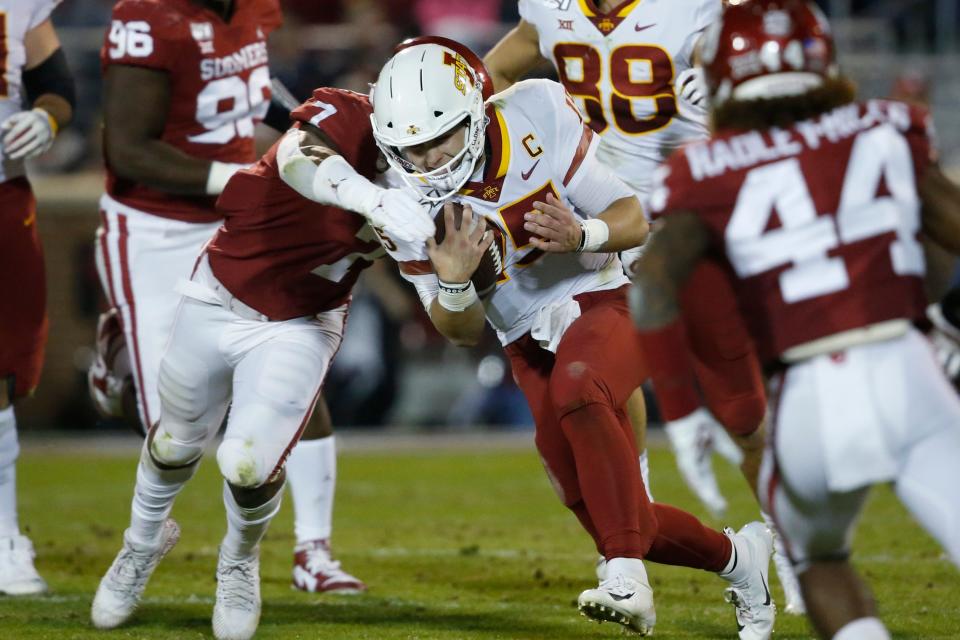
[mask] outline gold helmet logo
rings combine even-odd
[[[418,134],[421,130],[417,125],[411,124],[407,129],[407,134],[410,135],[414,135]]]
[[[463,57],[458,54],[454,54],[445,50],[443,64],[454,67],[454,82],[455,88],[466,96],[468,84],[472,86],[474,82],[474,78],[467,63]]]

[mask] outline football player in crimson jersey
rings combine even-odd
[[[464,46],[440,37],[407,41],[381,71],[372,93],[374,136],[396,179],[406,184],[409,192],[438,203],[453,197],[464,203],[464,216],[480,215],[505,237],[502,273],[494,290],[481,302],[470,278],[494,238],[483,224],[454,226],[452,206],[446,208],[444,241],[383,234],[385,249],[400,263],[401,274],[415,285],[435,327],[456,345],[476,345],[487,319],[496,330],[536,420],[536,445],[561,500],[572,510],[607,561],[599,585],[580,594],[579,609],[593,619],[614,621],[644,635],[653,629],[656,615],[643,559],[713,571],[729,582],[729,600],[735,604],[741,638],[770,638],[775,612],[765,581],[773,540],[762,522],[751,523],[738,533],[713,531],[682,510],[648,501],[640,473],[636,447],[624,404],[644,375],[633,357],[637,336],[626,313],[625,275],[614,252],[643,243],[647,227],[638,198],[596,159],[597,139],[560,84],[544,80],[525,82],[493,97],[480,60]],[[324,142],[300,130],[288,135],[276,154],[280,169],[304,195],[326,187],[332,174],[344,181],[361,178],[337,156],[314,166],[307,155]]]
[[[39,382],[47,334],[46,297],[44,262],[37,229],[36,202],[25,173],[24,160],[40,155],[50,147],[58,130],[71,121],[74,101],[74,83],[50,17],[59,0],[0,0],[0,173],[0,288],[5,292],[0,299],[0,594],[19,595],[42,593],[47,587],[33,565],[34,551],[31,541],[20,532],[17,518],[15,464],[19,450],[14,403],[32,394]]]
[[[177,494],[193,474],[207,443],[214,437],[230,407],[223,440],[217,450],[217,462],[225,480],[223,497],[227,510],[227,533],[220,546],[213,628],[216,638],[245,639],[255,634],[260,614],[258,544],[280,504],[286,458],[297,442],[319,396],[325,376],[341,342],[351,291],[361,271],[384,252],[372,225],[399,241],[423,241],[436,230],[424,206],[407,192],[373,185],[379,156],[369,128],[370,107],[365,95],[323,88],[291,114],[296,126],[254,166],[235,174],[219,198],[217,212],[223,221],[197,262],[190,280],[182,279],[176,289],[182,294],[158,375],[160,406],[159,422],[150,431],[138,466],[130,526],[124,534],[123,548],[100,583],[91,613],[97,628],[115,628],[132,616],[154,567],[178,540],[178,527],[168,518]],[[300,162],[278,164],[278,153],[309,134],[311,140],[322,141],[323,149],[308,147]],[[312,177],[307,190],[299,179],[306,172]],[[324,171],[317,173],[316,158],[325,159]],[[286,181],[294,182],[302,193],[291,188]]]
[[[676,319],[679,287],[704,254],[720,253],[735,275],[735,293],[763,361],[772,373],[773,413],[760,481],[762,502],[775,519],[799,576],[809,613],[819,636],[839,640],[890,639],[868,590],[848,561],[852,528],[872,484],[893,481],[897,495],[927,531],[943,545],[952,561],[960,566],[960,430],[960,401],[937,365],[928,342],[912,325],[924,315],[924,260],[918,236],[921,231],[952,254],[960,254],[960,190],[945,177],[936,163],[927,111],[890,101],[855,102],[853,88],[838,72],[827,24],[814,4],[798,0],[757,0],[730,5],[707,31],[702,52],[712,102],[714,135],[675,154],[659,172],[650,205],[662,219],[637,268],[635,316],[642,330],[654,330]]]
[[[668,4],[623,0],[519,0],[521,22],[496,45],[484,59],[497,90],[502,90],[545,61],[551,61],[567,91],[582,105],[589,124],[601,139],[597,155],[646,204],[653,172],[663,159],[686,142],[707,138],[706,99],[701,67],[695,66],[695,50],[705,28],[719,17],[722,0],[671,0]],[[644,356],[677,465],[686,483],[715,517],[720,517],[727,507],[712,470],[711,453],[715,449],[740,467],[755,493],[763,446],[763,421],[766,401],[759,363],[738,311],[731,303],[729,276],[719,264],[703,260],[687,282],[681,297],[683,318],[641,338]],[[797,582],[778,539],[774,561],[786,598],[786,612],[798,614],[804,609]],[[646,418],[639,389],[629,403],[645,479],[649,483],[645,447]],[[632,248],[620,256],[628,272],[640,250]],[[774,525],[764,513],[768,526]]]
[[[97,339],[98,355],[88,375],[92,398],[103,415],[123,417],[143,433],[159,419],[158,373],[162,352],[171,328],[179,297],[174,289],[178,278],[188,276],[201,250],[222,221],[213,203],[234,171],[255,162],[254,127],[261,120],[282,132],[289,128],[289,108],[271,91],[266,38],[282,19],[276,0],[123,0],[116,4],[101,54],[105,77],[104,147],[108,179],[100,204],[101,223],[97,236],[97,266],[111,309],[99,319]],[[364,583],[343,570],[331,556],[330,543],[336,471],[335,443],[326,406],[323,401],[287,464],[295,513],[294,586],[307,591],[351,593],[365,590]]]

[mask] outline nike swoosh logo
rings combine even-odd
[[[622,601],[630,598],[634,596],[636,592],[632,592],[625,595],[619,595],[611,593],[610,597],[616,601]]]
[[[537,166],[540,160],[538,159],[533,166],[531,166],[529,170],[521,173],[521,178],[525,181],[530,177]]]
[[[766,600],[764,604],[765,606],[769,606],[771,603],[771,596],[769,590],[765,581],[761,573],[761,580],[765,590],[766,596]]]
[[[640,26],[638,22],[636,25],[635,23],[635,32],[640,32],[656,26],[656,23],[651,24],[643,26]]]

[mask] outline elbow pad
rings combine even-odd
[[[280,142],[276,154],[279,173],[282,180],[304,197],[320,204],[330,205],[367,216],[379,205],[382,189],[362,176],[340,155],[333,155],[316,164],[316,160],[303,154],[300,145],[303,132],[295,129],[288,132]]]
[[[22,82],[31,106],[40,95],[51,94],[62,97],[74,110],[76,103],[75,84],[67,63],[66,57],[62,48],[58,48],[40,64],[32,69],[22,71]]]

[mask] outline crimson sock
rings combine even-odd
[[[714,572],[723,571],[732,552],[732,545],[728,537],[703,525],[695,516],[674,507],[656,502],[652,507],[659,524],[657,535],[645,559],[662,564],[691,567]]]
[[[687,416],[702,405],[697,386],[685,327],[682,318],[678,319],[664,327],[655,331],[640,333],[640,341],[645,360],[649,368],[660,414],[665,421],[672,421]]]
[[[573,452],[581,495],[596,531],[595,539],[599,541],[598,547],[607,558],[618,557],[643,558],[656,536],[656,521],[642,485],[633,434],[628,421],[622,424],[613,410],[605,404],[589,403],[565,414],[559,421]]]

